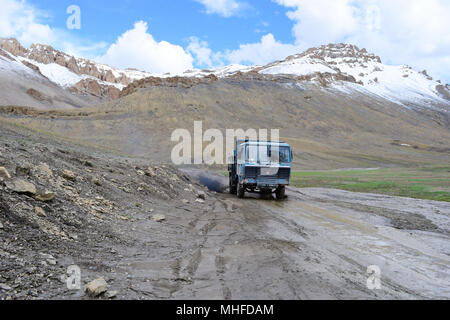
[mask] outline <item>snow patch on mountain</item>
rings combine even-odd
[[[14,74],[19,74],[33,77],[37,77],[36,73],[31,69],[23,64],[19,59],[12,55],[8,52],[2,49],[1,50],[3,55],[4,56],[0,55],[0,71],[5,74],[10,74],[14,77]]]
[[[272,66],[266,68],[260,71],[260,73],[265,74],[270,74],[274,75],[279,74],[287,74],[291,75],[302,76],[311,74],[316,73],[336,73],[336,71],[328,66],[322,62],[312,59],[305,57],[300,58],[292,60],[284,61]]]

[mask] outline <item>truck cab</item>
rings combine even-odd
[[[277,199],[285,199],[285,187],[290,184],[293,154],[290,145],[284,142],[272,141],[237,140],[235,146],[233,155],[229,162],[228,168],[229,174],[229,185],[230,193],[235,194],[240,198],[244,197],[246,192],[267,194],[272,193],[276,194]]]

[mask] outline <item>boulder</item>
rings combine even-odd
[[[49,191],[45,191],[45,192],[37,194],[35,197],[36,200],[44,202],[48,202],[53,200],[56,196],[57,195],[53,192]]]
[[[8,291],[13,289],[9,286],[5,284],[1,283],[0,284],[0,289],[5,290],[3,291]]]
[[[199,199],[206,200],[206,193],[203,191],[198,191],[197,196]]]
[[[6,168],[2,167],[0,167],[0,181],[2,181],[10,179],[11,177],[9,173]]]
[[[25,176],[30,174],[32,167],[32,165],[28,163],[23,163],[16,166],[16,173],[17,175],[21,175]]]
[[[45,177],[52,177],[53,175],[53,173],[48,164],[44,163],[42,163],[34,168],[33,169],[33,173],[37,174],[38,176]]]
[[[155,177],[156,175],[156,174],[153,168],[152,167],[148,167],[146,171],[145,170],[145,175],[149,176],[150,177]]]
[[[109,299],[112,299],[116,297],[118,293],[117,291],[109,291],[106,293],[106,297]]]
[[[46,217],[46,214],[43,209],[39,207],[35,207],[34,210],[37,215],[41,217]]]
[[[167,219],[166,218],[164,215],[160,214],[156,214],[152,216],[151,219],[153,221],[157,222],[161,222]]]
[[[85,288],[87,293],[91,296],[93,297],[97,297],[107,291],[107,283],[103,278],[99,278],[97,279],[92,281],[87,284]]]
[[[61,174],[61,178],[62,177],[67,180],[71,181],[75,181],[76,177],[74,173],[72,171],[68,170],[63,170]]]
[[[98,186],[101,186],[102,184],[101,180],[99,178],[95,177],[94,176],[91,180],[91,182]]]
[[[35,185],[29,182],[25,181],[21,179],[14,179],[16,180],[11,180],[6,182],[6,187],[11,190],[20,194],[36,195],[36,189]]]

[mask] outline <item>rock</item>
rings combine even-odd
[[[77,240],[78,238],[79,237],[75,234],[69,234],[69,237],[74,240]]]
[[[28,95],[35,99],[39,101],[48,101],[50,100],[49,97],[45,96],[44,94],[37,90],[33,88],[29,88],[26,92]]]
[[[121,216],[120,218],[125,221],[128,221],[129,219],[129,218],[125,216]]]
[[[2,223],[0,221],[0,229],[3,229],[4,227]]]
[[[41,253],[39,253],[41,257],[43,257],[45,259],[55,259],[51,254]]]
[[[83,163],[84,166],[93,168],[95,166],[92,164],[93,163],[87,160],[86,159]]]
[[[8,38],[10,39],[3,38],[5,39],[0,39],[0,48],[1,48],[7,51],[16,56],[22,56],[22,57],[27,53],[27,49],[24,48],[19,42],[19,41],[13,38]]]
[[[156,174],[153,169],[154,168],[148,167],[146,171],[145,170],[145,175],[149,176],[150,177],[155,177],[156,175]]]
[[[35,197],[36,200],[44,202],[48,202],[53,200],[56,196],[57,195],[53,192],[49,191],[45,191],[45,192],[37,194]]]
[[[201,203],[205,203],[205,200],[199,198],[195,200],[197,201],[195,202]]]
[[[48,177],[52,177],[53,175],[53,173],[47,163],[41,163],[39,166],[35,167],[33,171],[37,173],[39,176]]]
[[[181,201],[185,204],[189,204],[190,202],[190,201],[186,199],[182,199]]]
[[[93,177],[91,181],[93,181],[91,182],[98,186],[101,186],[102,184],[100,179],[95,177]]]
[[[11,179],[11,177],[9,173],[6,168],[2,167],[0,167],[0,181],[2,181],[6,180]]]
[[[107,285],[106,281],[102,278],[99,278],[90,282],[86,285],[85,289],[88,294],[93,297],[97,297],[107,291]]]
[[[35,207],[34,210],[37,215],[41,217],[46,217],[46,214],[43,209],[39,207]]]
[[[74,173],[72,171],[68,170],[63,170],[61,174],[61,178],[62,177],[67,180],[71,181],[75,181],[76,177]]]
[[[1,283],[0,284],[0,289],[5,290],[3,291],[8,291],[13,289],[9,286],[5,284]]]
[[[203,191],[198,191],[197,196],[199,199],[206,200],[206,193]]]
[[[7,181],[6,184],[7,188],[11,189],[11,190],[20,194],[36,195],[36,188],[34,184],[25,181],[21,179],[14,179],[16,180]]]
[[[26,176],[30,174],[32,168],[31,164],[27,163],[23,163],[16,166],[16,173],[17,175],[21,175]]]
[[[57,260],[53,259],[48,259],[46,260],[49,265],[56,265],[57,264]]]
[[[164,215],[160,214],[155,214],[157,215],[153,215],[151,218],[151,220],[157,222],[161,222],[167,219],[166,218]]]
[[[118,292],[116,291],[109,291],[106,293],[106,297],[109,299],[115,298],[117,296]]]
[[[88,94],[100,97],[104,96],[104,89],[109,86],[101,85],[95,80],[93,79],[82,79],[68,90],[72,92],[84,94]]]

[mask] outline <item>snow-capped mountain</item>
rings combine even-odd
[[[407,65],[395,66],[383,64],[379,57],[369,53],[365,50],[349,44],[331,44],[307,50],[303,53],[291,56],[284,60],[273,63],[258,69],[258,73],[276,75],[284,74],[302,77],[307,80],[321,82],[345,91],[351,89],[362,91],[399,103],[426,103],[432,101],[449,104],[449,86],[431,78],[425,71],[417,72]],[[345,80],[346,84],[338,80]]]
[[[0,72],[6,73],[12,71],[25,74],[29,77],[43,77],[62,88],[75,94],[88,95],[100,98],[118,98],[126,87],[138,80],[149,78],[148,83],[168,83],[155,81],[155,78],[168,79],[173,77],[190,78],[202,78],[214,76],[218,78],[236,77],[236,75],[255,74],[268,81],[286,77],[299,84],[304,82],[349,93],[357,92],[388,100],[403,105],[413,104],[425,106],[433,104],[449,106],[450,96],[449,86],[431,78],[425,71],[418,72],[407,66],[392,66],[383,64],[379,57],[353,45],[347,44],[332,44],[310,49],[300,54],[293,55],[283,60],[274,62],[264,66],[231,65],[211,70],[189,70],[179,74],[157,74],[131,69],[122,70],[89,60],[68,55],[47,45],[33,44],[27,50],[15,39],[0,39]]]
[[[121,90],[127,85],[136,80],[152,75],[149,73],[131,69],[121,70],[89,60],[72,56],[57,50],[48,45],[36,44],[31,45],[29,49],[25,48],[15,39],[0,39],[0,51],[3,56],[8,56],[17,62],[20,62],[61,87],[80,93],[85,93],[95,95],[117,97]],[[92,85],[93,81],[98,85]]]

